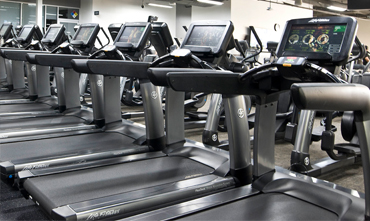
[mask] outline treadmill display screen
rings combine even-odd
[[[7,25],[3,25],[0,31],[0,36],[3,36],[7,30],[9,26]]]
[[[284,51],[297,52],[310,52],[327,53],[331,54],[335,53],[339,53],[342,45],[344,34],[346,30],[346,24],[331,24],[329,25],[292,25],[291,29],[289,33],[287,41],[285,45]]]
[[[185,45],[200,46],[218,47],[219,43],[224,39],[221,39],[224,33],[226,26],[222,25],[218,25],[220,26],[194,26],[190,35]]]
[[[126,26],[118,42],[129,43],[135,44],[139,43],[139,39],[140,40],[145,29],[145,27],[138,27]]]
[[[88,41],[90,38],[90,37],[94,31],[95,27],[81,27],[74,40]]]
[[[24,28],[23,29],[21,33],[20,33],[18,37],[23,38],[27,38],[30,33],[30,32],[32,29],[32,27],[26,27]]]
[[[44,39],[48,39],[52,40],[56,38],[54,37],[56,37],[58,33],[60,28],[52,27],[51,27],[48,32],[46,36],[45,35]]]

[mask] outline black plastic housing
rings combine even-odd
[[[51,25],[50,25],[47,31],[41,41],[42,44],[47,45],[48,48],[54,48],[59,45],[64,41],[64,38],[65,26],[61,24],[53,24]],[[57,29],[55,34],[52,34],[53,29]]]
[[[3,23],[0,29],[0,35],[1,33],[0,37],[4,39],[4,42],[11,38],[11,31],[13,27],[12,23],[8,22],[4,22],[6,23]]]

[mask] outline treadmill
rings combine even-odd
[[[155,110],[159,109],[161,111],[151,111],[148,115],[153,122],[150,127],[151,135],[146,138],[145,128],[141,125],[122,119],[119,92],[119,78],[111,77],[103,78],[97,75],[89,75],[92,94],[95,124],[100,125],[96,129],[84,130],[66,129],[60,133],[34,136],[29,136],[27,142],[21,142],[25,137],[18,137],[18,141],[0,144],[0,166],[1,178],[5,183],[13,184],[15,176],[18,171],[63,166],[68,169],[76,166],[89,167],[101,164],[98,162],[116,162],[123,159],[112,159],[131,154],[146,153],[141,156],[128,157],[124,160],[147,157],[146,151],[164,147],[164,129],[163,116],[159,99],[150,99],[148,103],[149,108]],[[78,73],[66,67],[72,58],[80,58],[76,55],[64,54],[28,54],[35,60],[39,62],[64,64],[64,80],[78,86],[78,77]],[[150,35],[151,23],[139,23],[134,27],[140,29],[135,38],[135,44],[120,41],[122,35],[128,36],[126,32],[121,30],[115,44],[122,49],[126,48],[126,53],[131,54],[143,50]],[[84,33],[93,31],[96,35],[100,28],[98,24],[82,24],[76,34],[75,40],[80,38]],[[93,56],[102,56],[115,54],[108,49],[114,46],[107,46],[96,52]],[[74,91],[70,90],[71,95],[79,102],[78,87]],[[143,88],[150,88],[149,96],[154,86],[143,83]],[[127,24],[125,28],[133,33],[132,25]],[[151,157],[159,155],[157,153],[149,153]],[[149,63],[144,63],[146,72]],[[88,38],[76,41],[90,41]],[[7,138],[7,141],[16,139]],[[99,93],[104,89],[105,93]],[[118,85],[114,83],[117,79]]]
[[[10,92],[0,92],[0,100],[19,99],[24,99],[29,97],[29,91],[25,88],[24,69],[24,65],[22,61],[12,61],[6,58],[3,52],[8,49],[17,49],[22,50],[20,49],[27,47],[31,43],[33,38],[41,40],[42,36],[41,31],[37,25],[24,25],[20,31],[18,36],[12,39],[9,39],[0,49],[0,55],[4,58],[5,62],[4,61],[7,74],[8,88]]]
[[[207,147],[202,144],[184,138],[184,93],[166,89],[166,146],[162,146],[160,150],[145,154],[134,154],[126,157],[118,158],[116,162],[109,161],[99,167],[91,168],[81,165],[74,165],[73,171],[63,172],[64,168],[48,168],[30,171],[22,171],[18,173],[18,184],[22,192],[26,197],[34,200],[52,219],[65,220],[96,219],[115,219],[132,215],[188,200],[223,190],[227,190],[247,181],[241,179],[237,181],[231,176],[227,176],[229,172],[236,175],[240,173],[239,167],[230,166],[227,152],[220,149]],[[115,93],[111,92],[110,96],[116,94],[118,99],[118,76],[137,77],[142,84],[140,88],[144,89],[151,85],[148,79],[148,70],[150,63],[129,61],[97,60],[80,60],[72,60],[73,67],[78,71],[83,70],[88,73],[103,74],[106,80],[116,78],[116,88]],[[205,31],[214,34],[207,42],[212,43],[212,47],[193,45],[194,49],[202,49],[210,57],[219,54],[225,54],[229,43],[232,38],[233,26],[230,21],[214,22],[210,21],[203,24]],[[183,70],[194,71],[207,71],[202,69],[188,68],[190,63],[199,66],[203,62],[191,53],[190,49],[178,49],[150,64],[158,66],[149,70],[160,72],[165,75],[169,71],[179,71]],[[147,140],[153,140],[152,134],[160,132],[151,130],[153,126],[163,122],[163,118],[151,118],[150,114],[154,112],[163,113],[157,90],[143,92],[147,136]],[[249,142],[249,136],[241,136],[248,127],[247,118],[236,118],[243,122],[239,129],[241,139],[236,140],[231,139],[231,144],[238,144],[242,146]],[[190,28],[184,40],[197,38],[204,33],[201,26],[197,26],[194,33]],[[120,31],[126,36],[131,36],[135,30],[141,30],[134,27],[126,28]],[[241,95],[239,100],[235,100],[229,103],[243,109],[244,99]],[[149,101],[156,99],[157,106],[148,106]],[[130,37],[126,38],[126,45],[135,45],[135,42],[129,42]],[[170,62],[176,67],[166,67]],[[251,166],[241,169],[251,171]],[[240,153],[234,153],[238,156],[245,156]],[[247,148],[241,148],[242,153]],[[105,86],[106,92],[110,87]]]
[[[3,54],[8,59],[15,61],[20,61],[24,62],[27,71],[29,92],[34,91],[35,95],[30,93],[29,98],[31,99],[0,100],[0,118],[6,116],[7,113],[17,113],[16,116],[27,114],[34,111],[52,111],[59,108],[56,97],[51,96],[50,86],[49,67],[46,66],[32,65],[27,61],[26,56],[30,51],[41,51],[47,53],[53,50],[64,41],[67,40],[64,33],[65,29],[64,25],[53,24],[49,28],[41,41],[34,41],[23,50],[4,50]],[[60,106],[61,112],[64,110]]]
[[[54,69],[58,92],[58,111],[35,111],[8,113],[0,114],[0,128],[2,131],[0,134],[0,143],[6,143],[44,138],[46,134],[53,134],[54,137],[61,136],[65,136],[65,131],[70,135],[72,131],[87,130],[98,129],[95,131],[100,131],[103,125],[99,119],[98,110],[95,110],[95,117],[92,109],[85,106],[81,106],[79,92],[79,82],[75,80],[79,77],[79,73],[75,72],[69,68],[71,58],[87,58],[92,50],[100,28],[98,24],[84,24],[79,26],[82,31],[77,32],[71,42],[72,43],[65,42],[54,48],[52,52],[32,54],[23,51],[19,52],[15,51],[5,51],[5,53],[13,53],[13,55],[21,54],[22,58],[27,59],[33,66],[36,65],[38,69],[45,70],[40,77],[44,80],[44,88],[50,95],[50,84],[47,71],[51,65]],[[46,34],[46,38],[50,32],[54,33],[54,28],[56,28],[59,35],[64,35],[61,25],[52,26]],[[26,109],[31,104],[18,104],[17,107]],[[97,98],[102,97],[102,90],[95,90]],[[65,72],[73,72],[73,74],[65,76]],[[49,44],[51,43],[47,37],[44,41]],[[91,30],[93,31],[85,33],[83,29]],[[85,34],[84,39],[80,40],[83,34]],[[14,105],[2,105],[5,106],[16,106]],[[45,57],[39,58],[42,54]],[[35,107],[38,103],[33,104]]]
[[[13,27],[11,22],[6,22],[2,24],[0,28],[0,41],[1,41],[0,45],[4,45],[2,44],[7,41],[11,38],[13,37],[13,31],[12,29]],[[5,66],[5,62],[4,58],[0,56],[0,91],[9,91],[7,87],[7,76]]]
[[[183,91],[195,91],[202,88],[207,91],[217,91],[229,99],[237,94],[257,95],[256,122],[253,159],[253,174],[243,174],[250,177],[251,183],[237,188],[131,217],[126,220],[369,220],[370,216],[370,163],[370,140],[369,136],[370,122],[369,89],[365,86],[357,84],[344,84],[328,71],[336,65],[344,64],[348,58],[357,29],[357,23],[354,18],[346,17],[326,17],[322,18],[297,19],[288,21],[277,52],[278,59],[275,63],[259,66],[243,74],[225,74],[213,72],[205,73],[201,72],[195,73],[184,72],[170,73],[164,78],[174,90]],[[364,174],[365,194],[310,177],[275,167],[274,162],[274,132],[272,127],[275,117],[278,94],[290,89],[294,102],[299,109],[319,110],[332,111],[337,110],[346,111],[355,110],[356,127],[359,133]],[[315,38],[311,45],[306,45],[302,40],[306,36]],[[240,113],[237,109],[233,109],[231,113],[227,113],[226,117],[230,118]],[[228,128],[229,135],[235,133],[234,128]]]

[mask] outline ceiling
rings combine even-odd
[[[262,1],[271,2],[271,4],[279,4],[290,5],[294,7],[309,8],[314,10],[314,16],[317,17],[335,15],[340,15],[351,16],[359,18],[370,19],[370,10],[348,10],[344,12],[332,11],[326,8],[329,6],[335,6],[343,8],[347,8],[347,0],[257,0]],[[189,6],[212,7],[213,5],[198,2],[197,0],[154,0],[160,2],[164,2],[170,4],[174,3]],[[223,2],[228,0],[212,0],[215,1]]]
[[[338,15],[353,16],[353,17],[369,19],[370,17],[370,11],[369,9],[363,10],[347,10],[343,12],[333,11],[326,8],[329,6],[334,6],[342,8],[347,8],[347,0],[301,0],[303,1],[302,2],[307,4],[312,5],[314,12],[314,16],[318,16],[317,17],[321,16],[332,15]],[[300,7],[299,4],[300,0],[294,0],[292,5]]]

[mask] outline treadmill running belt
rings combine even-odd
[[[21,94],[13,93],[6,92],[2,92],[4,93],[0,93],[0,100],[6,100],[17,99],[21,99],[26,97]]]
[[[266,194],[261,194],[221,206],[202,211],[176,220],[327,220],[338,220],[338,216],[334,213],[325,209],[304,201],[284,194],[274,193],[270,193]]]
[[[18,128],[21,129],[31,129],[41,127],[43,128],[66,124],[83,123],[86,121],[82,119],[74,116],[68,116],[62,115],[60,116],[54,116],[36,117],[20,119],[10,119],[0,120],[0,128],[4,133],[8,129],[13,131]]]
[[[137,147],[137,145],[133,144],[132,145],[133,139],[118,133],[91,133],[93,134],[88,134],[64,137],[36,140],[24,142],[18,142],[2,144],[0,146],[0,161],[8,161],[27,158],[40,157],[56,156],[61,153],[64,153],[68,151],[80,151],[103,150],[115,149],[124,148]]]
[[[196,176],[205,175],[214,171],[214,169],[184,157],[163,157],[115,165],[78,171],[29,179],[25,181],[24,186],[28,193],[43,206],[46,212],[50,214],[52,209],[60,206],[97,198],[155,186],[168,183],[172,183],[177,181]]]
[[[27,104],[14,104],[0,105],[0,113],[13,112],[21,112],[34,111],[51,110],[52,108],[51,106],[46,104],[40,103],[31,103]]]

